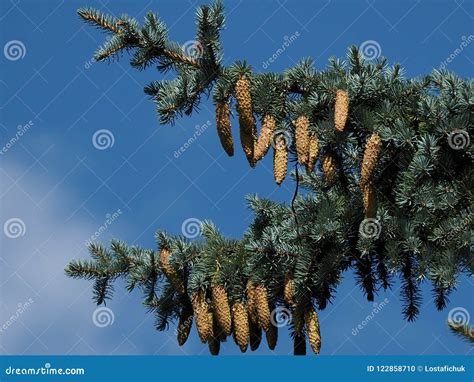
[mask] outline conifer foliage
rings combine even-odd
[[[270,350],[276,347],[279,323],[274,318],[277,309],[286,311],[296,354],[306,354],[306,342],[318,354],[323,344],[319,314],[330,303],[345,272],[354,271],[359,286],[370,302],[381,290],[389,288],[399,280],[404,317],[410,321],[419,315],[422,302],[420,283],[431,281],[436,308],[443,309],[461,274],[472,275],[474,267],[471,245],[473,222],[472,192],[474,185],[472,166],[474,150],[470,140],[474,125],[474,83],[446,71],[434,70],[430,75],[417,79],[405,79],[400,65],[388,66],[384,58],[367,63],[356,47],[350,48],[346,60],[331,58],[326,69],[317,70],[308,58],[282,73],[255,73],[246,62],[235,62],[224,68],[220,33],[225,23],[222,1],[198,7],[195,49],[190,53],[169,39],[166,26],[154,13],[148,13],[142,26],[130,16],[112,17],[91,9],[80,9],[78,13],[85,21],[106,31],[112,36],[95,54],[97,61],[112,60],[126,50],[132,54],[131,65],[139,69],[155,66],[161,72],[174,71],[176,78],[169,80],[155,81],[145,87],[145,92],[153,98],[161,124],[172,123],[177,116],[190,114],[198,107],[202,96],[212,93],[216,109],[217,132],[226,154],[234,155],[231,119],[232,110],[236,111],[242,148],[250,165],[255,166],[272,147],[275,181],[281,185],[287,174],[289,160],[307,169],[304,174],[296,172],[295,181],[308,192],[295,195],[291,205],[277,203],[251,195],[247,200],[256,217],[240,240],[224,238],[212,223],[205,221],[201,227],[202,238],[194,241],[157,231],[157,250],[132,247],[114,240],[108,248],[94,244],[89,247],[91,260],[72,260],[65,270],[68,276],[94,281],[94,301],[100,305],[113,296],[113,281],[123,277],[129,291],[138,288],[144,293],[144,305],[155,313],[157,330],[166,330],[171,323],[178,324],[177,335],[179,345],[186,343],[193,321],[202,342],[207,342],[211,354],[218,354],[221,343],[231,335],[242,352],[259,347],[264,332]]]

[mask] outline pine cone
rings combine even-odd
[[[334,123],[336,130],[342,132],[344,129],[347,121],[349,109],[349,96],[347,90],[337,90],[335,102],[335,108]]]
[[[296,146],[298,161],[301,164],[306,164],[308,160],[309,146],[309,136],[310,132],[309,127],[309,121],[308,117],[304,116],[299,116],[295,122],[294,121],[295,127],[295,134]]]
[[[293,341],[294,339],[294,355],[306,355],[306,340],[304,336],[305,335],[295,335]]]
[[[337,171],[334,158],[332,154],[327,152],[328,153],[325,153],[322,159],[322,167],[326,182],[330,186],[334,181],[336,177],[336,171]]]
[[[257,323],[258,319],[257,318],[256,308],[255,293],[255,288],[253,285],[253,283],[249,280],[246,285],[247,301],[248,315],[250,320],[256,323]]]
[[[314,134],[311,134],[310,138],[309,139],[309,149],[308,160],[306,165],[306,169],[307,173],[311,173],[313,170],[319,154],[319,141],[318,137]]]
[[[270,320],[270,311],[268,297],[266,288],[262,285],[258,285],[255,289],[255,297],[257,314],[258,322],[259,326],[265,331],[267,331],[271,323]]]
[[[214,322],[213,327],[212,333],[209,338],[208,341],[208,347],[211,354],[215,356],[219,354],[220,350],[220,345],[219,332],[220,328],[218,326],[216,322]]]
[[[183,294],[185,293],[184,285],[181,280],[177,273],[171,265],[169,260],[171,253],[167,248],[162,248],[160,251],[160,264],[163,272],[176,290]]]
[[[266,333],[266,338],[268,346],[270,350],[274,350],[276,346],[278,338],[278,327],[273,325],[270,325],[270,326]]]
[[[280,136],[276,138],[276,141],[274,151],[273,163],[274,177],[276,182],[279,186],[282,183],[286,176],[287,171],[288,159],[288,155],[286,143],[285,139]]]
[[[209,307],[205,297],[205,293],[201,290],[192,293],[191,300],[194,312],[195,318],[196,327],[200,338],[203,343],[207,342],[207,341],[212,334],[212,313],[210,318],[209,315]]]
[[[373,183],[361,184],[361,190],[362,190],[364,210],[366,218],[372,218],[376,216],[377,206],[377,202],[375,190],[372,184]]]
[[[239,118],[241,144],[244,152],[251,167],[255,166],[254,150],[256,142],[256,122],[253,115],[252,102],[250,88],[250,83],[246,76],[242,76],[237,80],[235,88],[235,95],[237,103],[237,110]]]
[[[270,146],[274,130],[275,130],[276,122],[274,118],[270,115],[264,115],[262,123],[262,127],[255,148],[255,161],[261,160],[266,154]]]
[[[177,339],[179,346],[184,345],[188,338],[192,326],[193,318],[193,312],[190,308],[185,306],[182,310],[180,315],[179,322],[177,328]]]
[[[226,335],[230,335],[231,331],[231,316],[227,293],[225,289],[222,285],[217,285],[212,288],[212,296],[214,309],[219,326]]]
[[[315,354],[319,354],[321,347],[320,326],[318,316],[315,310],[311,310],[305,313],[305,317],[306,327],[309,340],[312,349]]]
[[[294,296],[294,281],[291,277],[289,273],[288,272],[285,276],[284,291],[284,299],[287,304],[289,307],[293,307],[295,305]]]
[[[247,312],[245,305],[241,302],[236,302],[232,307],[232,315],[233,327],[234,339],[236,343],[240,348],[241,352],[245,352],[247,349],[249,337],[249,324]]]
[[[250,319],[249,324],[249,329],[250,347],[251,351],[253,351],[257,350],[261,342],[262,336],[262,329],[257,325],[259,324],[252,322]]]
[[[381,149],[381,137],[376,133],[374,133],[368,138],[364,152],[363,159],[361,167],[361,173],[360,182],[361,186],[367,184],[372,176],[377,163],[378,159]]]
[[[216,123],[218,135],[220,140],[221,144],[228,156],[234,156],[233,140],[231,128],[230,112],[230,108],[229,103],[225,101],[226,102],[218,102],[216,105]]]

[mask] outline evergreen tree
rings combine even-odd
[[[193,316],[201,340],[208,343],[212,355],[219,353],[219,345],[231,332],[242,352],[259,346],[263,330],[272,349],[276,343],[275,309],[285,309],[291,313],[290,331],[295,341],[295,354],[306,354],[306,337],[313,351],[319,353],[321,340],[317,310],[324,309],[333,297],[345,271],[354,270],[360,287],[370,302],[381,289],[390,288],[396,278],[400,278],[404,317],[411,322],[418,316],[421,302],[420,283],[431,281],[436,308],[443,309],[461,274],[473,275],[474,263],[471,248],[473,221],[472,191],[474,187],[472,168],[474,149],[468,142],[474,126],[474,83],[443,70],[435,70],[429,75],[416,79],[405,79],[400,65],[388,66],[385,58],[367,63],[356,47],[350,47],[346,60],[331,58],[326,69],[316,70],[311,59],[305,59],[283,73],[255,73],[247,63],[238,61],[224,68],[220,33],[224,25],[223,4],[218,1],[196,9],[197,31],[194,46],[188,51],[169,39],[166,26],[154,13],[147,13],[143,26],[127,15],[116,18],[91,9],[81,9],[77,12],[85,21],[106,31],[112,37],[94,54],[97,61],[112,60],[126,51],[132,53],[131,65],[139,69],[154,65],[160,72],[175,71],[174,80],[151,82],[144,91],[153,98],[161,124],[173,123],[176,117],[194,112],[204,95],[212,94],[216,109],[217,132],[226,154],[233,156],[234,148],[230,116],[235,107],[240,127],[240,143],[249,163],[252,167],[272,149],[276,182],[280,184],[286,177],[288,162],[294,163],[295,194],[291,204],[280,204],[252,195],[247,200],[256,217],[240,240],[225,238],[211,222],[202,223],[203,240],[192,241],[158,231],[156,250],[131,247],[120,241],[112,241],[109,249],[92,243],[89,248],[92,259],[72,261],[66,268],[67,276],[94,280],[94,301],[100,305],[113,296],[113,281],[125,278],[129,291],[138,288],[144,293],[144,305],[156,314],[156,329],[165,330],[171,322],[178,322],[178,341],[181,346],[186,341]]]

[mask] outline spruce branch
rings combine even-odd
[[[185,343],[192,321],[196,323],[201,339],[207,341],[214,355],[222,324],[228,326],[227,313],[231,312],[237,345],[245,352],[250,330],[252,334],[251,349],[256,347],[255,335],[264,328],[274,344],[268,323],[268,309],[287,308],[293,315],[290,331],[295,340],[295,354],[305,354],[305,338],[308,334],[312,349],[319,352],[320,338],[313,308],[325,309],[332,300],[344,275],[350,271],[369,301],[400,278],[401,284],[402,315],[411,322],[420,314],[422,283],[431,283],[436,309],[444,309],[462,274],[472,275],[474,270],[472,247],[474,178],[472,168],[474,148],[470,141],[474,135],[474,82],[444,70],[435,70],[428,76],[406,80],[404,69],[398,64],[389,67],[385,58],[368,63],[357,47],[349,48],[346,59],[331,58],[326,69],[318,70],[308,57],[281,73],[259,73],[241,59],[224,67],[221,34],[225,21],[222,0],[197,8],[196,16],[195,53],[186,52],[182,45],[169,39],[167,27],[154,13],[148,13],[142,25],[126,15],[119,18],[88,9],[77,11],[85,21],[113,35],[96,54],[100,60],[116,57],[123,51],[132,52],[131,65],[141,71],[155,64],[159,72],[173,71],[174,79],[153,81],[144,88],[155,104],[160,123],[173,123],[178,116],[191,114],[198,109],[204,97],[211,95],[216,108],[219,137],[228,155],[234,154],[231,120],[233,108],[239,120],[242,145],[250,165],[254,166],[268,152],[273,151],[275,177],[279,185],[286,175],[288,163],[296,165],[292,178],[297,182],[291,203],[278,203],[252,195],[246,198],[254,217],[241,239],[226,238],[210,221],[201,226],[202,237],[194,241],[158,231],[156,250],[133,247],[114,240],[108,248],[94,244],[89,247],[91,260],[72,260],[65,269],[68,276],[93,281],[93,299],[100,304],[112,296],[115,281],[121,278],[129,291],[136,289],[143,293],[143,305],[156,316],[156,329],[164,330],[175,323],[179,325],[178,344]],[[317,148],[310,164],[307,147]],[[307,169],[300,173],[297,161]],[[287,284],[289,278],[291,283],[289,299]],[[259,303],[255,306],[257,287]],[[306,317],[310,330],[305,328]]]

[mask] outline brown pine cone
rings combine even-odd
[[[277,184],[280,185],[286,177],[288,161],[288,154],[286,142],[284,137],[280,136],[279,135],[276,139],[274,150],[273,165],[274,177]]]
[[[259,325],[264,331],[268,330],[271,323],[270,320],[270,311],[268,297],[266,288],[262,285],[258,285],[255,289],[255,295],[257,315]]]
[[[258,322],[257,314],[256,311],[255,292],[255,288],[253,285],[253,283],[249,280],[246,285],[247,303],[248,315],[250,320],[256,323]]]
[[[306,169],[307,173],[311,173],[313,171],[314,167],[315,164],[319,155],[319,141],[318,137],[314,134],[311,134],[309,141],[309,149],[308,160],[306,165]]]
[[[277,344],[278,336],[278,327],[273,325],[270,325],[270,326],[266,333],[266,337],[268,346],[270,350],[274,350]]]
[[[234,339],[236,343],[240,348],[241,352],[245,352],[247,349],[249,338],[249,322],[247,312],[245,305],[241,302],[236,302],[232,307],[232,315],[233,329]]]
[[[210,336],[208,340],[208,348],[211,355],[215,356],[219,355],[220,349],[220,343],[219,339],[213,336]]]
[[[218,135],[220,140],[221,144],[228,156],[233,156],[234,152],[233,144],[233,140],[231,128],[230,109],[229,103],[226,101],[216,103],[216,123]]]
[[[373,183],[361,184],[361,190],[362,190],[364,210],[366,218],[373,218],[376,216],[377,206],[377,202],[375,190],[372,184]]]
[[[163,272],[175,289],[179,291],[180,293],[184,294],[185,292],[184,284],[182,282],[179,276],[172,266],[169,260],[171,253],[167,248],[162,248],[160,251],[160,264]]]
[[[258,325],[258,324],[253,322],[249,319],[249,329],[250,347],[251,351],[253,351],[257,350],[261,342],[262,336],[262,330]]]
[[[320,326],[318,316],[315,310],[311,310],[305,313],[305,317],[306,327],[309,340],[312,349],[315,354],[320,354],[321,345]]]
[[[295,305],[294,296],[294,281],[292,277],[291,277],[289,273],[288,272],[285,276],[284,291],[284,299],[286,303],[289,307],[293,307]]]
[[[303,115],[298,117],[294,123],[295,127],[295,134],[296,146],[298,161],[301,164],[306,164],[308,160],[309,146],[309,133],[310,135],[309,125],[310,125],[308,117]]]
[[[379,156],[381,149],[382,144],[380,136],[376,133],[374,133],[368,138],[364,152],[363,159],[361,167],[361,173],[360,182],[361,186],[367,184],[372,176],[376,166]]]
[[[323,171],[325,178],[327,184],[330,185],[335,181],[336,175],[337,170],[334,158],[332,154],[328,152],[324,154],[324,155],[321,162]]]
[[[203,291],[200,290],[192,293],[191,300],[194,312],[196,327],[200,338],[203,343],[207,342],[209,338],[212,334],[212,314],[210,318],[209,316],[210,310]]]
[[[347,91],[339,89],[336,94],[335,105],[335,109],[334,122],[336,130],[342,132],[344,129],[347,121],[349,109],[349,96]]]
[[[270,115],[264,115],[262,123],[262,127],[255,148],[255,160],[258,161],[262,159],[266,154],[270,146],[274,130],[275,130],[276,122],[274,118]]]
[[[214,309],[216,316],[218,322],[220,327],[226,335],[230,335],[231,331],[231,316],[227,293],[225,289],[222,285],[217,285],[212,288],[212,296]]]
[[[242,76],[237,81],[235,87],[235,95],[237,103],[237,110],[239,119],[241,144],[244,152],[251,167],[255,167],[255,161],[254,152],[256,141],[256,122],[253,113],[251,94],[250,87],[250,82],[246,76]]]
[[[180,315],[179,322],[177,328],[177,339],[179,346],[184,345],[188,338],[192,326],[193,318],[193,312],[191,308],[185,306],[182,310]]]

